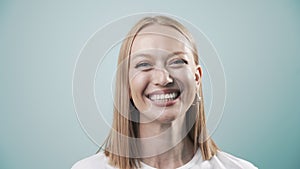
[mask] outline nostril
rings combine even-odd
[[[169,72],[163,69],[157,69],[154,73],[152,77],[152,79],[155,85],[166,86],[174,83],[174,81],[172,77],[170,76]]]
[[[169,86],[175,83],[174,82],[174,81],[172,77],[170,76],[169,75],[167,82],[166,80],[166,84],[163,86]]]

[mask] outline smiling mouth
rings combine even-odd
[[[152,101],[157,102],[166,102],[175,100],[179,97],[180,93],[180,91],[179,91],[175,90],[177,91],[173,91],[165,92],[166,91],[160,92],[155,92],[151,94],[148,94],[147,97],[148,98]]]

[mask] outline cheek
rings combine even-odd
[[[195,94],[196,88],[196,83],[194,77],[194,75],[190,73],[188,74],[187,74],[183,77],[185,77],[185,89],[188,93],[189,96],[193,96]]]
[[[188,85],[188,87],[195,87],[196,83],[195,78],[195,74],[189,69],[182,69],[178,70],[173,71],[173,73],[172,74],[179,79],[181,79],[182,82],[186,85]]]
[[[129,84],[132,97],[137,97],[142,94],[143,94],[143,93],[147,86],[147,84],[149,80],[149,76],[142,73],[135,73],[131,75],[129,75]]]
[[[184,94],[182,96],[182,101],[188,104],[192,103],[194,99],[194,96],[196,91],[196,87],[195,74],[189,69],[182,69],[179,71],[174,71],[174,75],[176,75],[176,77],[181,85],[184,91]]]

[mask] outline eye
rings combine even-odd
[[[177,59],[173,61],[172,60],[171,64],[188,64],[188,62],[186,60],[182,59]]]
[[[140,62],[142,63],[138,63],[135,67],[136,68],[144,68],[142,69],[146,68],[144,69],[149,68],[152,66],[150,63],[144,62]]]

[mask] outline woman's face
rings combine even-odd
[[[194,100],[196,92],[201,80],[201,68],[195,64],[195,62],[187,41],[183,35],[172,27],[157,25],[150,25],[141,30],[136,37],[133,43],[130,59],[129,74],[130,96],[140,113],[140,122],[152,122],[167,123],[176,119],[187,112]]]

